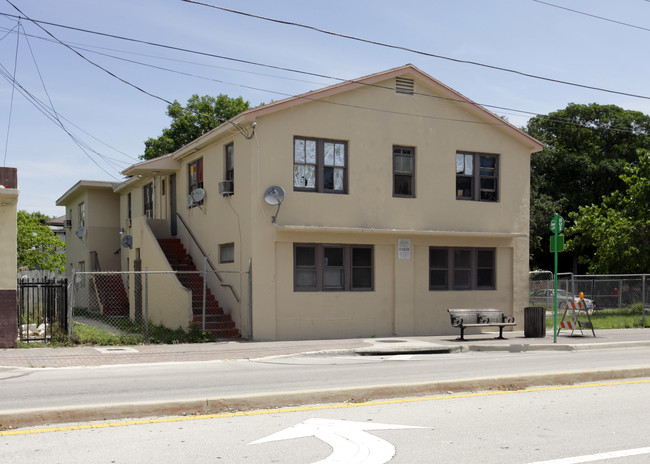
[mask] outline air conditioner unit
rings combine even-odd
[[[234,188],[233,181],[231,180],[223,180],[225,181],[220,181],[218,185],[219,190],[219,194],[224,195],[232,195],[234,192]]]
[[[67,228],[71,228],[72,226],[72,220],[68,219],[66,219],[65,222],[65,227]]]

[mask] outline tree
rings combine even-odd
[[[172,120],[169,128],[163,129],[162,134],[157,138],[149,138],[145,143],[145,150],[142,159],[152,159],[173,152],[249,108],[249,101],[244,101],[241,97],[233,98],[221,94],[216,98],[209,96],[200,97],[195,94],[188,101],[184,108],[176,101],[167,107],[167,114]]]
[[[601,105],[593,103],[588,105],[569,104],[566,108],[546,115],[531,118],[525,131],[545,144],[544,151],[531,155],[531,209],[530,240],[531,268],[550,269],[552,265],[552,255],[548,251],[549,222],[556,211],[568,220],[570,212],[577,212],[580,207],[600,203],[602,197],[625,187],[620,177],[628,163],[634,163],[638,160],[637,149],[650,149],[650,117],[640,112],[627,110],[614,105]],[[591,244],[585,240],[578,240],[571,252],[561,254],[561,270],[572,271],[578,261],[584,262],[594,252]]]
[[[57,272],[61,272],[65,271],[65,255],[57,252],[64,248],[65,244],[53,234],[49,227],[45,226],[41,221],[52,219],[39,212],[31,213],[22,210],[17,212],[17,262],[19,267],[27,267],[30,269],[39,269]]]
[[[567,230],[567,235],[572,238],[567,242],[567,248],[584,247],[586,242],[595,246],[596,251],[588,262],[583,256],[584,264],[588,264],[589,271],[595,273],[646,273],[650,267],[650,151],[640,149],[637,163],[626,165],[624,174],[619,176],[626,187],[624,192],[616,191],[604,197],[601,204],[580,207],[578,212],[572,212],[569,216],[575,224]]]

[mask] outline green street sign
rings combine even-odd
[[[560,252],[564,251],[564,235],[554,235],[550,237],[550,252]]]
[[[550,228],[551,232],[556,233],[556,234],[562,232],[564,229],[564,220],[560,215],[556,213],[550,223]]]

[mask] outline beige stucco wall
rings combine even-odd
[[[250,144],[253,203],[251,207],[251,251],[253,258],[253,330],[256,339],[303,338],[432,334],[453,332],[446,309],[456,307],[496,307],[514,315],[521,324],[526,298],[528,262],[529,146],[507,134],[505,130],[457,103],[421,96],[398,95],[379,88],[367,87],[327,99],[347,106],[310,102],[284,111],[257,118],[256,144]],[[294,242],[373,244],[375,256],[375,290],[371,292],[293,292],[293,246]],[[348,141],[348,194],[340,195],[293,191],[293,136],[306,136]],[[428,288],[428,250],[430,246],[490,247],[496,249],[496,290],[432,292]],[[458,150],[499,154],[499,201],[495,203],[455,200],[455,155]],[[414,146],[416,154],[416,198],[393,198],[392,193],[392,149],[394,145]],[[256,203],[269,185],[281,185],[287,193],[275,229],[269,221],[276,208]],[[396,257],[397,238],[410,238],[412,245],[411,261],[399,261]],[[416,92],[435,94],[437,89],[416,81]],[[357,106],[391,110],[391,113],[353,108]],[[391,87],[392,80],[378,85]],[[305,226],[309,229],[301,232],[294,229]]]
[[[96,251],[98,256],[99,263],[102,271],[116,270],[120,270],[120,263],[119,254],[114,253],[120,249],[119,220],[119,197],[110,189],[92,189],[87,192],[87,204],[86,208],[87,224],[87,246],[89,251]]]
[[[145,218],[141,216],[133,218],[133,249],[123,248],[129,253],[131,265],[138,254],[142,262],[142,271],[163,271],[156,273],[149,273],[146,278],[141,278],[142,285],[143,317],[147,309],[149,320],[155,324],[161,324],[167,327],[187,329],[192,318],[191,299],[191,291],[182,286],[171,269],[160,247]],[[131,318],[135,317],[135,289],[134,276],[132,273],[129,277],[129,291]],[[145,289],[148,297],[148,307],[145,308],[144,299]]]
[[[176,172],[177,211],[227,282],[236,292],[237,298],[216,279],[207,279],[210,287],[243,334],[258,339],[290,339],[454,333],[446,309],[457,307],[495,307],[515,316],[523,326],[523,307],[527,304],[529,201],[529,155],[536,145],[470,105],[434,96],[449,97],[443,88],[416,76],[415,95],[401,95],[379,87],[394,87],[393,79],[327,97],[328,104],[310,101],[278,111],[248,114],[247,124],[254,120],[257,126],[252,139],[227,124],[173,156],[180,166]],[[293,292],[293,243],[369,244],[374,246],[374,291],[365,292]],[[294,135],[347,141],[348,145],[348,193],[343,195],[293,191],[293,145]],[[430,246],[495,248],[496,252],[496,289],[476,291],[429,291],[429,251]],[[457,150],[499,155],[499,201],[495,203],[455,200],[455,157]],[[415,147],[416,198],[392,197],[392,150],[395,145]],[[186,207],[188,184],[187,165],[202,156],[206,197],[200,207]],[[146,227],[137,232],[135,226],[126,232],[134,234],[144,265],[151,270],[167,266]],[[218,182],[224,179],[224,149],[228,143],[235,143],[235,194],[225,198],[218,194]],[[151,179],[133,179],[121,192],[121,226],[126,226],[126,192],[132,191],[132,218],[142,217],[141,187]],[[270,222],[277,208],[263,203],[263,191],[273,184],[284,188],[286,195],[275,226]],[[203,254],[180,220],[177,233],[199,269],[203,268]],[[154,208],[159,221],[155,228],[157,237],[166,230],[169,219],[169,192],[165,198],[157,194]],[[235,243],[235,262],[219,264],[219,244]],[[397,259],[397,243],[400,238],[411,240],[411,258],[406,260]],[[134,249],[122,254],[122,268],[132,267]],[[252,259],[253,289],[248,289],[246,272]],[[158,192],[163,178],[170,189],[168,173],[154,178]],[[248,318],[251,291],[253,320]],[[156,246],[147,249],[147,240]]]
[[[247,273],[251,251],[251,213],[259,211],[260,206],[254,192],[255,179],[252,175],[252,159],[255,142],[247,140],[238,133],[227,135],[199,152],[183,159],[177,179],[178,212],[217,269],[222,280],[220,281],[212,275],[206,280],[226,314],[230,314],[242,334],[249,334],[248,309],[248,280]],[[188,194],[188,183],[187,164],[203,157],[204,187],[206,194],[202,206],[187,207],[185,199]],[[234,147],[234,194],[224,197],[218,193],[218,182],[225,179],[225,146],[232,143]],[[203,270],[205,265],[203,254],[180,220],[178,226],[178,234],[199,270]],[[234,263],[219,263],[219,245],[234,243]]]
[[[67,264],[66,268],[68,275],[71,275],[72,270],[79,271],[79,262],[84,262],[86,271],[90,270],[90,266],[89,251],[87,247],[87,236],[80,239],[76,233],[80,227],[80,219],[78,205],[83,202],[88,204],[87,191],[79,191],[68,199],[65,205],[66,209],[66,219],[71,220],[72,227],[68,229],[66,244],[66,256]]]
[[[3,259],[0,259],[0,290],[17,290],[17,277],[16,279],[17,262],[17,204],[19,193],[19,189],[8,189],[4,188],[0,190],[0,255]]]
[[[66,219],[71,221],[71,228],[67,231],[66,248],[67,271],[70,276],[72,269],[80,271],[80,262],[84,262],[86,271],[92,271],[91,252],[96,252],[102,271],[113,270],[120,270],[120,256],[114,252],[120,247],[119,226],[119,196],[114,192],[110,183],[104,182],[81,181],[63,197],[57,201],[57,205],[66,207]],[[81,238],[77,234],[81,226],[79,208],[80,203],[85,203],[85,225],[86,233]]]

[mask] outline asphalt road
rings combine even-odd
[[[0,368],[0,424],[14,426],[103,418],[138,417],[160,414],[176,414],[273,407],[324,402],[359,401],[380,398],[426,395],[440,392],[522,388],[526,386],[571,383],[610,378],[650,376],[650,360],[647,347],[569,352],[480,352],[418,355],[356,356],[300,355],[269,357],[250,360],[220,361],[45,369],[23,368]]]
[[[616,464],[646,463],[650,457],[647,434],[650,421],[650,409],[645,407],[650,389],[650,378],[560,387],[548,387],[524,390],[454,394],[354,404],[309,406],[270,411],[252,411],[245,413],[225,413],[209,417],[150,418],[137,421],[107,422],[1,432],[0,462],[42,463],[167,463],[190,462],[213,463],[241,463],[245,462],[294,464],[311,463],[382,464],[480,463],[485,464],[563,464],[601,462]]]

